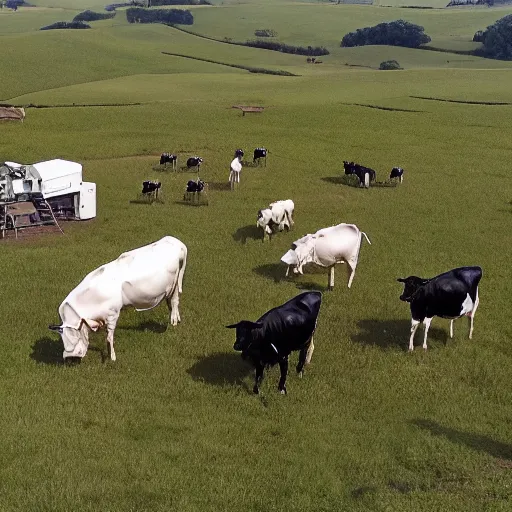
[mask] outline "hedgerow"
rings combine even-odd
[[[87,24],[80,21],[74,21],[70,22],[56,22],[50,25],[42,27],[40,30],[66,29],[91,29],[90,25]]]
[[[103,13],[98,13],[88,10],[87,10],[80,13],[73,18],[73,22],[81,21],[85,22],[86,21],[94,21],[113,18],[116,14],[115,12]]]
[[[172,25],[172,24],[193,25],[193,17],[190,11],[178,9],[160,9],[152,10],[140,8],[129,8],[126,12],[127,19],[129,23],[160,23]]]

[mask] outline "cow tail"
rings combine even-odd
[[[306,355],[305,364],[309,365],[311,361],[314,349],[314,337],[312,334],[310,341],[310,343],[308,347]]]
[[[365,237],[368,243],[371,245],[371,243],[368,237],[365,232],[361,232]]]
[[[187,251],[186,248],[183,254],[183,257],[181,266],[178,272],[178,293],[182,293],[183,278],[186,266],[187,258]]]

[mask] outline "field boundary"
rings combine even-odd
[[[407,109],[406,109],[390,107],[386,107],[382,106],[368,104],[352,103],[343,103],[344,105],[355,106],[363,107],[382,110],[387,111],[408,112],[413,113],[424,113],[428,111],[419,110]]]
[[[248,66],[232,64],[193,56],[182,54],[163,51],[160,53],[167,55],[191,59],[215,64],[225,66],[241,69],[253,73],[267,74],[283,76],[291,76],[296,77],[301,76],[287,71],[281,70],[272,70],[264,68],[257,68]]]
[[[47,108],[64,108],[87,107],[113,107],[136,106],[141,106],[139,105],[150,104],[148,103],[135,102],[137,103],[116,103],[94,104],[70,104],[48,105],[35,104],[31,103],[22,105],[0,104],[0,106],[8,107],[19,106],[17,107],[42,109]]]
[[[426,100],[432,101],[447,102],[460,104],[479,105],[499,106],[503,106],[512,105],[512,102],[488,102],[472,100],[458,100],[438,98],[433,97],[413,96],[409,96],[410,98]]]

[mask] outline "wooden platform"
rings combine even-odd
[[[241,115],[245,116],[246,113],[262,113],[265,107],[261,106],[249,106],[235,105],[231,107],[234,108],[241,110],[243,114]]]

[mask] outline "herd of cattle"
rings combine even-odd
[[[376,171],[368,167],[352,162],[343,161],[345,175],[354,175],[358,178],[359,186],[369,188],[371,182],[376,182]],[[393,167],[389,176],[389,180],[396,179],[402,184],[403,181],[404,170],[400,167]]]
[[[169,323],[174,326],[180,322],[179,303],[187,260],[187,247],[179,240],[171,236],[167,236],[158,241],[122,254],[115,260],[105,264],[88,274],[79,285],[70,292],[59,307],[60,325],[53,325],[49,328],[60,333],[64,346],[63,359],[83,358],[88,350],[90,330],[94,331],[106,326],[108,348],[111,359],[115,362],[114,333],[121,310],[126,307],[133,307],[139,311],[154,308],[165,299],[169,310]],[[233,349],[242,353],[242,358],[251,361],[256,371],[253,391],[258,394],[265,367],[279,364],[281,373],[278,388],[281,393],[286,393],[286,381],[289,355],[294,351],[299,351],[298,373],[302,376],[305,364],[310,363],[314,348],[313,337],[316,328],[323,295],[318,290],[299,294],[285,303],[266,312],[257,321],[243,320],[226,327],[236,329],[236,339]],[[400,300],[410,303],[411,321],[409,351],[413,350],[414,335],[420,323],[425,325],[423,347],[427,349],[427,335],[432,320],[435,316],[450,319],[450,337],[453,337],[453,320],[467,315],[470,320],[469,338],[472,338],[474,317],[479,304],[478,286],[483,272],[479,266],[457,268],[431,278],[411,276],[397,280],[405,285]],[[334,269],[336,264],[346,263],[350,269],[348,288],[352,286],[363,238],[371,245],[368,236],[355,225],[342,223],[304,236],[293,242],[290,249],[280,259],[287,265],[286,277],[291,267],[294,274],[303,274],[305,265],[311,264],[328,269],[328,291],[334,288]],[[271,237],[275,230],[281,231],[293,229],[295,204],[289,199],[272,202],[267,208],[258,211],[256,225],[263,230],[263,239]],[[375,171],[357,164],[344,162],[345,172],[356,174],[362,183],[375,180]],[[244,152],[238,148],[230,167],[230,182],[238,182]],[[144,181],[142,194],[157,194],[161,186],[160,182]],[[198,179],[187,183],[187,192],[194,193],[203,190],[205,183]],[[203,160],[199,157],[191,157],[186,164],[198,167]],[[403,179],[403,169],[393,168],[391,178]],[[163,153],[161,157],[174,165],[177,159],[175,155]],[[267,151],[257,147],[254,157],[265,158]]]

